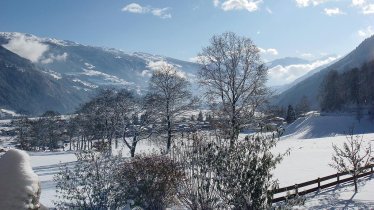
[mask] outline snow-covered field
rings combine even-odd
[[[308,117],[299,119],[292,124],[286,127],[285,136],[283,136],[277,146],[276,151],[281,152],[285,151],[290,147],[290,155],[285,157],[284,159],[274,172],[275,177],[279,180],[280,187],[288,186],[326,176],[336,173],[334,169],[329,166],[333,153],[332,144],[341,145],[347,139],[345,135],[354,124],[355,129],[355,133],[363,136],[363,140],[371,143],[374,149],[374,123],[366,119],[362,119],[359,123],[354,116],[310,116]],[[344,184],[338,187],[332,187],[315,194],[311,194],[307,195],[306,205],[303,207],[310,209],[328,209],[332,208],[341,209],[353,208],[362,209],[374,209],[374,175],[369,179],[363,179],[360,183],[357,195],[354,192],[354,188],[352,183]]]
[[[72,165],[75,164],[76,158],[74,152],[65,151],[67,152],[29,152],[31,159],[31,164],[35,173],[38,175],[41,183],[42,191],[40,200],[42,204],[48,207],[53,207],[53,201],[56,200],[55,184],[53,180],[53,176],[57,173],[59,169],[60,163],[64,163],[68,165]],[[144,153],[159,152],[155,148],[154,144],[146,141],[138,143],[137,149],[137,153]],[[123,144],[119,143],[118,148],[113,148],[114,152],[122,152],[122,155],[126,157],[130,157],[130,153],[128,149]]]
[[[360,123],[356,120],[354,116],[328,116],[310,115],[309,117],[303,118],[286,127],[285,135],[281,138],[275,151],[283,153],[290,147],[290,155],[286,156],[282,162],[274,172],[275,178],[279,179],[280,187],[292,185],[336,173],[336,171],[328,165],[331,161],[332,151],[332,144],[342,144],[346,139],[344,133],[348,132],[349,128],[355,123],[355,132],[362,134],[365,141],[370,142],[374,147],[374,124],[368,120],[362,119]],[[338,187],[334,187],[323,190],[316,194],[313,193],[306,196],[306,205],[300,208],[316,209],[345,208],[368,209],[374,209],[374,175],[370,178],[363,179],[359,183],[359,190],[357,194],[354,193],[354,189],[352,183],[344,184]],[[30,152],[32,166],[36,174],[38,174],[41,181],[42,190],[41,201],[44,205],[52,207],[55,194],[55,186],[53,182],[53,175],[58,172],[59,162],[71,164],[74,164],[75,157],[73,153],[69,152]],[[149,152],[155,146],[145,142],[141,142],[137,151],[142,152]],[[123,151],[125,155],[128,155],[128,151],[125,147]]]

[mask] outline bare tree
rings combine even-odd
[[[191,92],[189,89],[189,83],[186,78],[185,79],[176,68],[171,65],[165,64],[159,69],[153,73],[149,83],[149,93],[147,97],[147,109],[152,113],[160,117],[161,120],[165,122],[166,126],[167,136],[167,153],[170,149],[171,143],[172,142],[173,128],[177,119],[177,116],[182,114],[187,111],[191,110],[196,103],[197,103],[197,99],[193,97]]]
[[[221,120],[223,127],[227,128],[231,145],[235,142],[242,127],[246,124],[252,121],[256,110],[260,106],[265,103],[268,92],[265,84],[267,73],[267,68],[261,60],[258,49],[249,38],[238,36],[230,31],[217,36],[213,36],[210,41],[210,45],[204,48],[199,56],[200,62],[203,66],[199,72],[200,82],[206,89],[206,94],[210,102],[219,103],[218,115],[225,119]]]
[[[354,178],[355,192],[357,192],[357,175],[363,172],[362,168],[370,164],[370,161],[372,157],[372,150],[370,141],[366,147],[363,146],[363,136],[355,135],[353,133],[353,129],[351,129],[350,133],[347,137],[347,141],[343,145],[342,149],[335,145],[333,145],[334,153],[332,158],[333,162],[329,165],[334,168],[340,172],[349,172]]]
[[[131,93],[125,90],[122,90],[117,94],[116,101],[117,104],[115,109],[118,116],[120,116],[121,122],[118,124],[120,125],[118,129],[123,141],[130,151],[131,157],[135,156],[136,147],[139,142],[143,140],[149,139],[152,133],[153,133],[153,129],[150,125],[154,122],[154,118],[145,110],[144,105],[144,99],[136,97]]]

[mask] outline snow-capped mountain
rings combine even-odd
[[[311,62],[309,61],[301,58],[295,57],[286,57],[284,58],[276,59],[270,62],[266,63],[266,64],[268,67],[270,69],[274,67],[279,65],[283,66],[287,66],[301,64],[307,64]]]
[[[58,79],[62,75],[69,78],[73,81],[80,82],[88,89],[105,86],[112,86],[140,91],[146,88],[148,79],[152,71],[156,69],[164,63],[172,64],[177,67],[188,76],[193,77],[198,67],[198,64],[178,60],[172,58],[144,53],[125,53],[124,51],[111,48],[89,46],[70,41],[59,40],[50,38],[41,38],[30,34],[2,32],[0,35],[0,45],[24,58],[28,59],[38,66],[43,67],[46,71]],[[33,48],[33,52],[29,51]]]
[[[199,65],[198,64],[162,56],[138,52],[134,53],[125,53],[124,51],[116,49],[83,45],[75,42],[55,39],[51,38],[42,38],[34,35],[15,32],[0,32],[0,45],[4,50],[9,51],[23,58],[22,62],[29,61],[29,65],[46,75],[56,83],[64,83],[65,87],[68,83],[70,89],[75,89],[85,97],[90,94],[98,88],[105,87],[124,88],[141,93],[148,87],[147,83],[153,71],[165,63],[173,65],[178,68],[181,72],[193,82]],[[60,109],[55,111],[72,112],[78,103],[74,103],[73,106],[66,109]],[[0,104],[0,109],[2,107],[17,111],[23,106],[12,109],[14,107],[5,107],[4,104]],[[33,109],[23,108],[26,110],[35,113]],[[37,113],[43,110],[42,107]]]
[[[39,67],[35,65],[28,60],[23,58],[12,52],[0,46],[0,107],[3,109],[15,111],[18,113],[27,114],[40,114],[47,110],[53,110],[64,113],[69,112],[74,109],[83,101],[88,99],[89,92],[77,90],[85,87],[78,83],[73,82],[68,79],[60,77],[57,79]]]

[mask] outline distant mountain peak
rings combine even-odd
[[[63,46],[75,46],[82,45],[76,42],[66,40],[62,40],[54,38],[47,38],[39,37],[35,35],[26,33],[14,32],[0,32],[0,37],[2,37],[9,41],[13,39],[22,38],[24,38],[28,40],[37,41],[41,43],[48,43]]]
[[[284,66],[294,65],[301,64],[306,64],[311,62],[308,60],[296,57],[286,57],[278,59],[266,63],[268,67],[268,68],[272,68],[279,65]]]

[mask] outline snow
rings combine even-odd
[[[374,123],[365,118],[358,122],[353,114],[352,116],[326,115],[322,116],[317,113],[309,113],[306,117],[298,119],[290,125],[285,127],[285,135],[280,140],[274,151],[283,153],[290,149],[290,152],[275,170],[274,175],[279,181],[280,187],[288,186],[326,176],[336,173],[336,171],[328,165],[331,161],[332,153],[332,144],[341,145],[346,139],[345,134],[352,125],[355,124],[355,130],[358,134],[362,133],[364,141],[369,142],[374,146]],[[328,209],[333,208],[374,209],[374,176],[370,176],[372,177],[360,179],[359,184],[358,193],[354,194],[354,188],[352,183],[346,183],[336,187],[328,188],[317,193],[313,193],[306,195],[306,205],[298,208],[303,209]],[[53,207],[53,201],[56,199],[55,184],[52,177],[59,171],[59,163],[66,163],[70,166],[74,164],[76,159],[74,152],[29,152],[32,167],[34,171],[39,177],[42,189],[40,202],[49,207]],[[159,145],[146,141],[140,141],[137,147],[137,154],[143,153],[160,152],[156,149],[166,145]],[[128,148],[119,141],[119,147],[113,150],[115,153],[120,152],[126,157],[130,156]],[[187,115],[195,114],[197,117],[198,111]]]
[[[331,137],[341,135],[345,135],[353,126],[355,134],[374,133],[374,122],[370,120],[367,116],[359,121],[358,121],[354,115],[321,115],[315,112],[310,112],[306,117],[302,117],[298,119],[293,123],[288,126],[284,134],[284,138],[299,139],[310,139],[326,137]]]
[[[116,76],[108,74],[98,71],[90,69],[84,69],[83,67],[83,71],[85,72],[81,73],[87,76],[95,76],[104,78],[104,80],[112,82],[123,85],[131,85],[134,83],[126,81],[123,79],[121,79]]]
[[[84,63],[85,66],[89,69],[94,69],[95,67],[95,66],[89,63]]]
[[[3,113],[9,115],[13,117],[22,116],[20,115],[15,112],[11,110],[4,109],[0,109],[0,117],[2,112]]]
[[[338,145],[342,145],[346,138],[345,134],[354,123],[355,127],[355,134],[362,134],[365,144],[370,142],[374,148],[374,124],[367,119],[363,119],[359,123],[354,116],[321,116],[313,114],[297,120],[293,123],[285,128],[286,135],[281,138],[274,152],[284,153],[289,148],[291,153],[284,158],[280,165],[275,169],[274,174],[279,181],[281,187],[288,186],[326,176],[331,175],[337,172],[329,166],[333,153],[332,144]],[[339,187],[328,188],[316,194],[311,194],[307,195],[306,205],[302,208],[313,209],[342,208],[354,207],[358,209],[374,207],[374,174],[371,178],[360,182],[357,195],[354,191],[353,183],[344,184]]]
[[[96,88],[98,88],[98,86],[88,82],[80,80],[81,79],[74,78],[76,79],[71,80],[74,82],[79,83],[87,87],[95,89]]]
[[[371,177],[360,179],[358,186],[358,193],[354,193],[354,188],[352,183],[345,183],[340,185],[336,187],[332,187],[315,194],[312,193],[306,196],[306,201],[305,205],[300,208],[303,209],[374,209],[374,174]]]
[[[62,79],[62,75],[60,73],[49,70],[50,71],[42,71],[45,73],[49,75],[53,78],[57,80],[58,80]]]
[[[0,161],[0,204],[0,209],[32,209],[36,207],[32,203],[32,198],[38,196],[39,186],[39,178],[33,171],[30,164],[30,158],[26,152],[20,150],[14,149],[9,149],[5,154],[1,156]]]
[[[53,176],[58,173],[61,162],[69,166],[73,166],[76,160],[75,151],[63,151],[61,152],[29,152],[31,159],[31,164],[35,173],[39,176],[41,187],[42,188],[40,202],[44,205],[48,207],[54,207],[53,201],[56,200],[56,192],[55,183],[53,180]],[[147,141],[140,141],[137,146],[136,150],[136,154],[145,153],[150,153],[154,151],[156,152],[154,144]],[[121,151],[124,157],[130,157],[130,151],[119,140],[118,148],[113,148],[114,155]]]
[[[48,42],[56,45],[65,46],[75,46],[79,45],[78,43],[70,41],[60,40],[53,38],[44,38],[38,37],[34,35],[30,34],[26,34],[17,32],[0,32],[0,36],[4,37],[5,39],[9,40],[13,39],[17,37],[24,36],[34,41],[43,42]]]
[[[73,152],[30,152],[31,164],[35,173],[39,176],[40,183],[42,188],[40,202],[44,205],[48,207],[53,207],[53,200],[56,200],[56,191],[55,184],[53,180],[53,176],[59,172],[60,163],[66,163],[71,166],[77,160]]]

